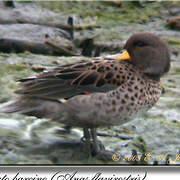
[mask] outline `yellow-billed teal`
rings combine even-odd
[[[93,146],[98,151],[96,135],[96,128],[99,127],[115,125],[120,125],[133,119],[138,113],[146,111],[152,107],[158,100],[161,94],[161,87],[160,78],[170,70],[170,59],[167,44],[154,34],[144,32],[132,35],[127,41],[122,52],[118,55],[105,57],[93,58],[89,61],[82,61],[78,63],[61,66],[47,72],[43,72],[35,77],[23,79],[19,80],[22,86],[23,87],[15,92],[20,96],[16,101],[4,107],[1,111],[9,113],[17,112],[28,115],[32,115],[38,117],[43,117],[55,120],[70,126],[75,126],[84,128],[84,134],[87,141],[89,141],[89,129],[93,139]]]

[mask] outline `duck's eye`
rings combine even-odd
[[[141,41],[138,41],[133,44],[136,46],[137,46],[141,47],[146,45],[145,42]]]

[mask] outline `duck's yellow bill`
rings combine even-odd
[[[127,50],[124,50],[123,52],[115,56],[114,55],[114,59],[119,60],[130,60],[131,58]]]

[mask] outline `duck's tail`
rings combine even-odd
[[[28,98],[21,98],[17,100],[12,102],[9,102],[5,104],[0,107],[0,112],[3,113],[14,113],[18,112],[19,113],[37,117],[42,118],[52,118],[50,119],[58,118],[58,116],[61,116],[63,111],[65,110],[65,108],[63,100],[48,100],[44,99]]]

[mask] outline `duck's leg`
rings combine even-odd
[[[85,140],[85,145],[87,146],[85,146],[87,154],[88,154],[88,157],[91,157],[91,144],[90,137],[91,139],[90,134],[88,128],[83,128],[83,132]]]
[[[94,154],[98,154],[101,150],[105,150],[104,146],[103,145],[100,141],[97,140],[97,135],[96,128],[91,128],[91,133],[93,141],[92,145],[92,149]]]
[[[91,154],[96,155],[97,158],[101,160],[107,161],[112,160],[112,152],[108,151],[106,151],[103,145],[100,141],[97,140],[97,137],[96,128],[91,128],[89,133],[89,129],[87,128],[83,128],[84,135],[85,141],[85,152],[87,153],[88,157],[90,157],[93,155]],[[91,135],[93,140],[92,142],[91,140]]]
[[[97,135],[96,128],[91,128],[91,133],[93,141],[92,145],[92,149],[95,154],[96,155],[98,159],[106,161],[112,161],[112,158],[113,152],[105,150],[104,146],[101,142],[97,140]]]

